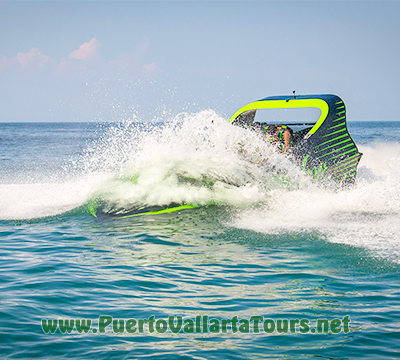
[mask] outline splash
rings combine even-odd
[[[357,182],[353,188],[341,191],[334,191],[317,187],[311,187],[288,190],[283,188],[268,191],[269,200],[263,209],[243,211],[234,222],[234,226],[271,234],[286,232],[306,232],[316,230],[325,235],[328,241],[367,248],[373,252],[375,256],[389,257],[398,262],[400,251],[400,148],[400,144],[389,144],[385,143],[359,147],[364,156],[360,163]]]
[[[99,139],[87,145],[86,151],[66,169],[58,169],[49,177],[45,174],[39,182],[36,177],[29,183],[21,183],[20,179],[14,183],[0,184],[0,220],[30,219],[56,215],[86,205],[95,203],[96,207],[92,212],[124,216],[136,211],[171,206],[200,206],[215,204],[233,209],[237,216],[229,225],[270,234],[296,232],[306,232],[316,230],[324,235],[328,241],[362,247],[369,249],[376,255],[398,259],[400,252],[400,194],[399,190],[400,170],[400,145],[385,143],[359,147],[363,155],[359,168],[357,182],[353,188],[340,191],[324,188],[315,183],[283,155],[277,152],[254,133],[234,126],[210,109],[196,114],[181,114],[167,123],[140,124],[138,119],[100,127],[102,134]]]
[[[122,127],[113,129],[112,134],[103,140],[103,144],[90,154],[88,163],[91,168],[117,171],[118,174],[98,188],[94,196],[99,200],[103,212],[115,214],[125,214],[133,210],[175,204],[190,204],[198,206],[210,204],[238,207],[246,207],[266,202],[266,191],[281,186],[284,181],[295,187],[308,180],[284,156],[275,152],[273,148],[252,132],[233,126],[213,111],[209,110],[194,114],[182,114],[165,125],[138,126],[134,123],[127,123]]]
[[[137,118],[111,125],[99,125],[100,138],[88,144],[84,153],[70,161],[69,166],[38,168],[32,181],[28,180],[27,173],[22,174],[23,182],[20,178],[10,184],[0,184],[0,219],[28,219],[56,215],[87,204],[93,215],[98,210],[106,214],[125,214],[142,209],[175,205],[186,205],[201,206],[211,204],[240,208],[258,206],[268,200],[268,190],[283,186],[287,188],[303,186],[308,182],[303,174],[284,157],[267,144],[253,132],[235,127],[212,110],[192,114],[183,113],[166,123],[140,123]],[[52,172],[48,175],[49,168]]]

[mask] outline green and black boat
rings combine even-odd
[[[330,179],[341,185],[349,185],[355,182],[358,164],[362,155],[358,150],[356,145],[350,135],[346,123],[346,108],[342,99],[336,95],[324,94],[323,95],[285,96],[272,96],[251,103],[238,110],[230,120],[233,124],[249,128],[254,124],[257,111],[261,109],[290,109],[317,108],[321,112],[317,121],[313,122],[274,124],[289,128],[292,134],[291,138],[290,156],[309,174],[315,178],[322,179]],[[263,123],[264,128],[268,128],[268,123]],[[296,127],[301,129],[295,132]]]

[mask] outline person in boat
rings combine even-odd
[[[283,147],[283,151],[288,151],[291,144],[292,136],[290,129],[286,126],[282,125],[278,125],[280,126],[277,126],[277,135],[280,142],[282,143]]]
[[[282,151],[288,151],[292,142],[292,133],[290,129],[286,126],[284,125],[270,125],[265,127],[264,127],[263,131],[265,135],[267,141],[275,145],[276,144],[280,144],[281,146],[280,147]]]

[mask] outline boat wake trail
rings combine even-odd
[[[317,231],[324,235],[328,241],[366,248],[376,256],[381,256],[399,262],[400,248],[400,144],[380,144],[371,146],[361,146],[360,150],[364,154],[360,163],[357,182],[353,188],[337,191],[315,187],[309,187],[305,189],[277,189],[269,191],[269,202],[262,209],[243,211],[234,222],[234,226],[268,234],[272,234],[292,232],[308,232]]]

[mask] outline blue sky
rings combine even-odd
[[[397,108],[400,77],[400,1],[102,1],[0,1],[0,121],[110,121],[130,118],[134,114],[144,121],[167,118],[183,111],[194,112],[209,108],[228,118],[239,108],[247,103],[267,96],[290,94],[295,89],[298,94],[334,93],[342,97],[347,106],[349,120],[400,120]]]

